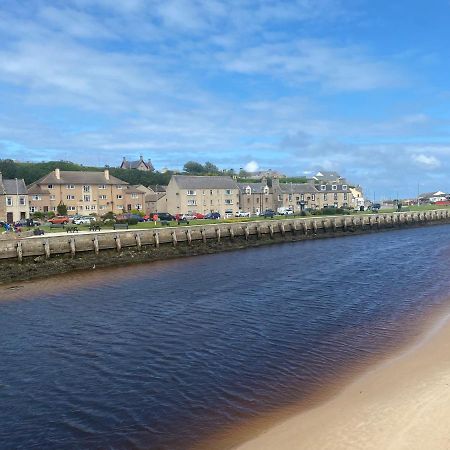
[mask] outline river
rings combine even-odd
[[[186,449],[215,434],[272,413],[288,405],[312,402],[322,392],[345,381],[348,377],[417,336],[425,320],[438,309],[449,305],[450,271],[450,227],[445,225],[340,238],[292,243],[106,270],[82,272],[0,288],[0,449]]]

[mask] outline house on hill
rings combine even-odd
[[[149,158],[147,162],[144,160],[142,155],[140,155],[140,159],[136,161],[127,161],[125,156],[124,158],[123,156],[123,160],[120,167],[122,169],[132,169],[144,171],[148,171],[152,172],[155,170],[153,165],[152,164],[150,159]]]

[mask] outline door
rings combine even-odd
[[[13,224],[13,213],[11,212],[7,212],[7,223],[11,224],[12,222]]]

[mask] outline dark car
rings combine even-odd
[[[163,212],[159,212],[158,214],[157,212],[158,218],[161,221],[174,221],[175,219],[176,218],[172,215],[168,213]]]
[[[268,218],[273,218],[275,216],[275,212],[273,210],[269,209],[265,210],[262,214],[263,217]]]
[[[217,220],[215,219],[220,219],[221,216],[220,213],[216,212],[212,212],[207,214],[204,216],[204,219],[212,219]]]

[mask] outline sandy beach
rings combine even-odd
[[[347,449],[418,449],[430,449],[437,450],[450,449],[450,321],[447,315],[438,322],[418,343],[394,357],[378,365],[348,385],[330,400],[313,409],[308,410],[285,420],[266,430],[256,437],[236,447],[239,450]]]

